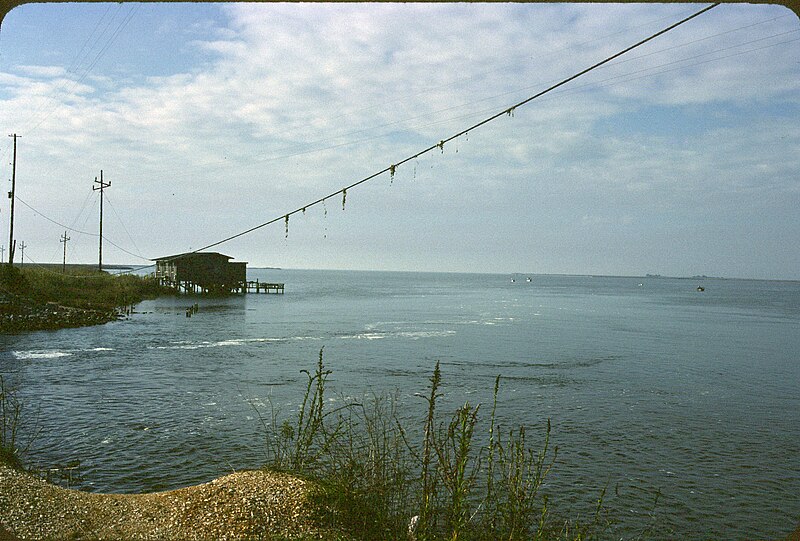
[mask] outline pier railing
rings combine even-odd
[[[284,294],[284,283],[275,283],[261,282],[258,280],[246,282],[245,293],[261,293]]]

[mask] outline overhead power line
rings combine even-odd
[[[100,235],[97,233],[89,232],[77,229],[73,227],[67,226],[49,217],[38,210],[25,201],[20,198],[19,196],[15,196],[15,199],[24,205],[28,208],[35,213],[39,215],[46,220],[54,224],[64,228],[70,231],[81,234],[91,236],[97,237]]]
[[[18,196],[15,196],[15,199],[46,220],[71,232],[94,237],[100,237],[99,233],[90,232],[74,228],[66,225],[51,218],[29,204]],[[141,255],[141,254],[132,252],[122,247],[111,240],[105,235],[103,235],[103,240],[126,254],[133,256],[146,261],[151,261],[151,259]],[[112,205],[112,211],[113,209],[116,215],[116,211]],[[132,243],[134,241],[130,239]],[[125,227],[123,223],[123,228]]]
[[[72,91],[75,87],[83,82],[88,76],[90,72],[110,47],[121,32],[127,25],[129,24],[138,5],[132,4],[127,14],[112,33],[106,42],[89,65],[85,69],[78,79],[72,81],[68,88],[60,88],[68,93]],[[41,117],[34,125],[27,130],[31,133],[43,124],[61,105],[55,104],[45,113]],[[113,15],[102,31],[98,39],[103,37],[113,21]],[[51,97],[50,100],[55,101],[55,97]],[[99,27],[100,22],[96,23]],[[106,18],[104,13],[103,18]],[[35,121],[35,118],[30,121]]]
[[[141,251],[134,240],[125,224],[122,220],[119,214],[116,210],[110,199],[106,194],[106,200],[113,212],[126,234],[129,240],[137,252],[142,252]],[[123,249],[120,246],[114,245],[118,248],[124,251],[129,254],[148,261],[148,258],[142,256],[137,253],[135,254]]]
[[[345,132],[280,148],[269,154],[252,158],[245,164],[234,165],[226,158],[191,164],[204,170],[240,169],[252,167],[265,163],[357,145],[383,138],[396,132],[396,127],[408,126],[418,130],[456,121],[478,118],[497,110],[497,106],[487,106],[464,113],[464,109],[544,87],[560,79],[552,79],[498,93],[411,116]],[[774,42],[764,46],[749,49],[730,55],[718,56],[706,61],[691,63],[686,63],[694,59],[711,56],[724,51],[800,32],[799,28],[746,41],[718,49],[710,50],[700,54],[620,74],[598,82],[586,82],[580,85],[571,85],[549,95],[550,99],[563,93],[571,93],[594,88],[599,88],[665,73],[679,69],[687,68],[740,55],[761,51],[770,47],[775,47],[796,41],[796,39]],[[636,56],[630,56],[610,64],[604,65],[602,69],[614,67],[682,48],[710,39],[771,22],[788,15],[778,17],[739,27]],[[196,176],[197,172],[184,166],[174,169],[159,169],[159,173],[174,179]],[[412,126],[411,122],[427,119],[433,115],[452,112],[458,113]],[[657,71],[661,67],[680,65],[672,69]],[[358,134],[367,134],[356,139],[344,139]],[[435,88],[447,88],[449,84]],[[342,114],[331,118],[336,118],[346,115]],[[636,75],[649,72],[641,76]]]
[[[402,160],[330,194],[287,213],[213,243],[204,246],[188,253],[197,253],[220,245],[277,222],[284,221],[288,229],[289,217],[341,194],[343,199],[343,205],[348,191],[377,177],[387,172],[394,176],[396,168],[436,149],[442,149],[446,143],[465,135],[505,115],[512,115],[516,109],[600,67],[641,46],[720,5],[720,3],[714,3],[628,47],[577,73],[525,99],[490,116],[473,125],[430,146]]]
[[[104,234],[103,239],[106,243],[110,244],[119,250],[127,254],[140,259],[147,261],[152,261],[151,259],[130,251],[120,246],[109,239]]]

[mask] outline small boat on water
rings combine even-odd
[[[699,286],[695,289],[699,292],[701,292],[705,291],[705,288],[703,286]]]

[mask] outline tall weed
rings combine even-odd
[[[29,443],[21,448],[19,441],[20,431],[23,427],[23,405],[17,396],[15,390],[7,385],[2,375],[0,375],[0,464],[4,464],[16,469],[23,470],[22,456],[27,452],[32,442],[38,434],[38,430],[34,428],[28,436]]]
[[[320,521],[348,532],[355,538],[437,541],[529,540],[580,540],[593,538],[604,527],[599,518],[602,496],[594,520],[586,525],[552,520],[549,498],[541,493],[543,483],[554,465],[558,449],[550,450],[550,425],[549,420],[541,449],[532,450],[525,427],[503,428],[497,418],[497,401],[501,377],[496,377],[487,437],[479,436],[481,406],[466,403],[442,419],[438,406],[442,393],[442,374],[437,362],[424,395],[426,411],[418,433],[399,419],[397,395],[374,396],[366,405],[352,401],[327,412],[326,383],[331,371],[325,368],[321,349],[315,373],[304,372],[308,378],[305,393],[295,420],[280,421],[273,408],[269,422],[261,420],[268,433],[268,467],[282,469],[314,479],[320,486]]]

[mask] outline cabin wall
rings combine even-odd
[[[157,261],[155,276],[159,281],[164,282],[166,281],[171,282],[177,281],[177,266],[174,261]]]
[[[191,281],[199,284],[210,283],[211,284],[224,281],[228,276],[227,268],[228,264],[228,259],[224,257],[189,257],[176,260],[177,264],[177,274],[176,276],[178,281]]]
[[[163,284],[187,291],[204,291],[222,293],[228,293],[236,291],[243,291],[246,287],[246,262],[229,262],[229,257],[219,254],[192,254],[167,260],[157,261],[156,276]]]

